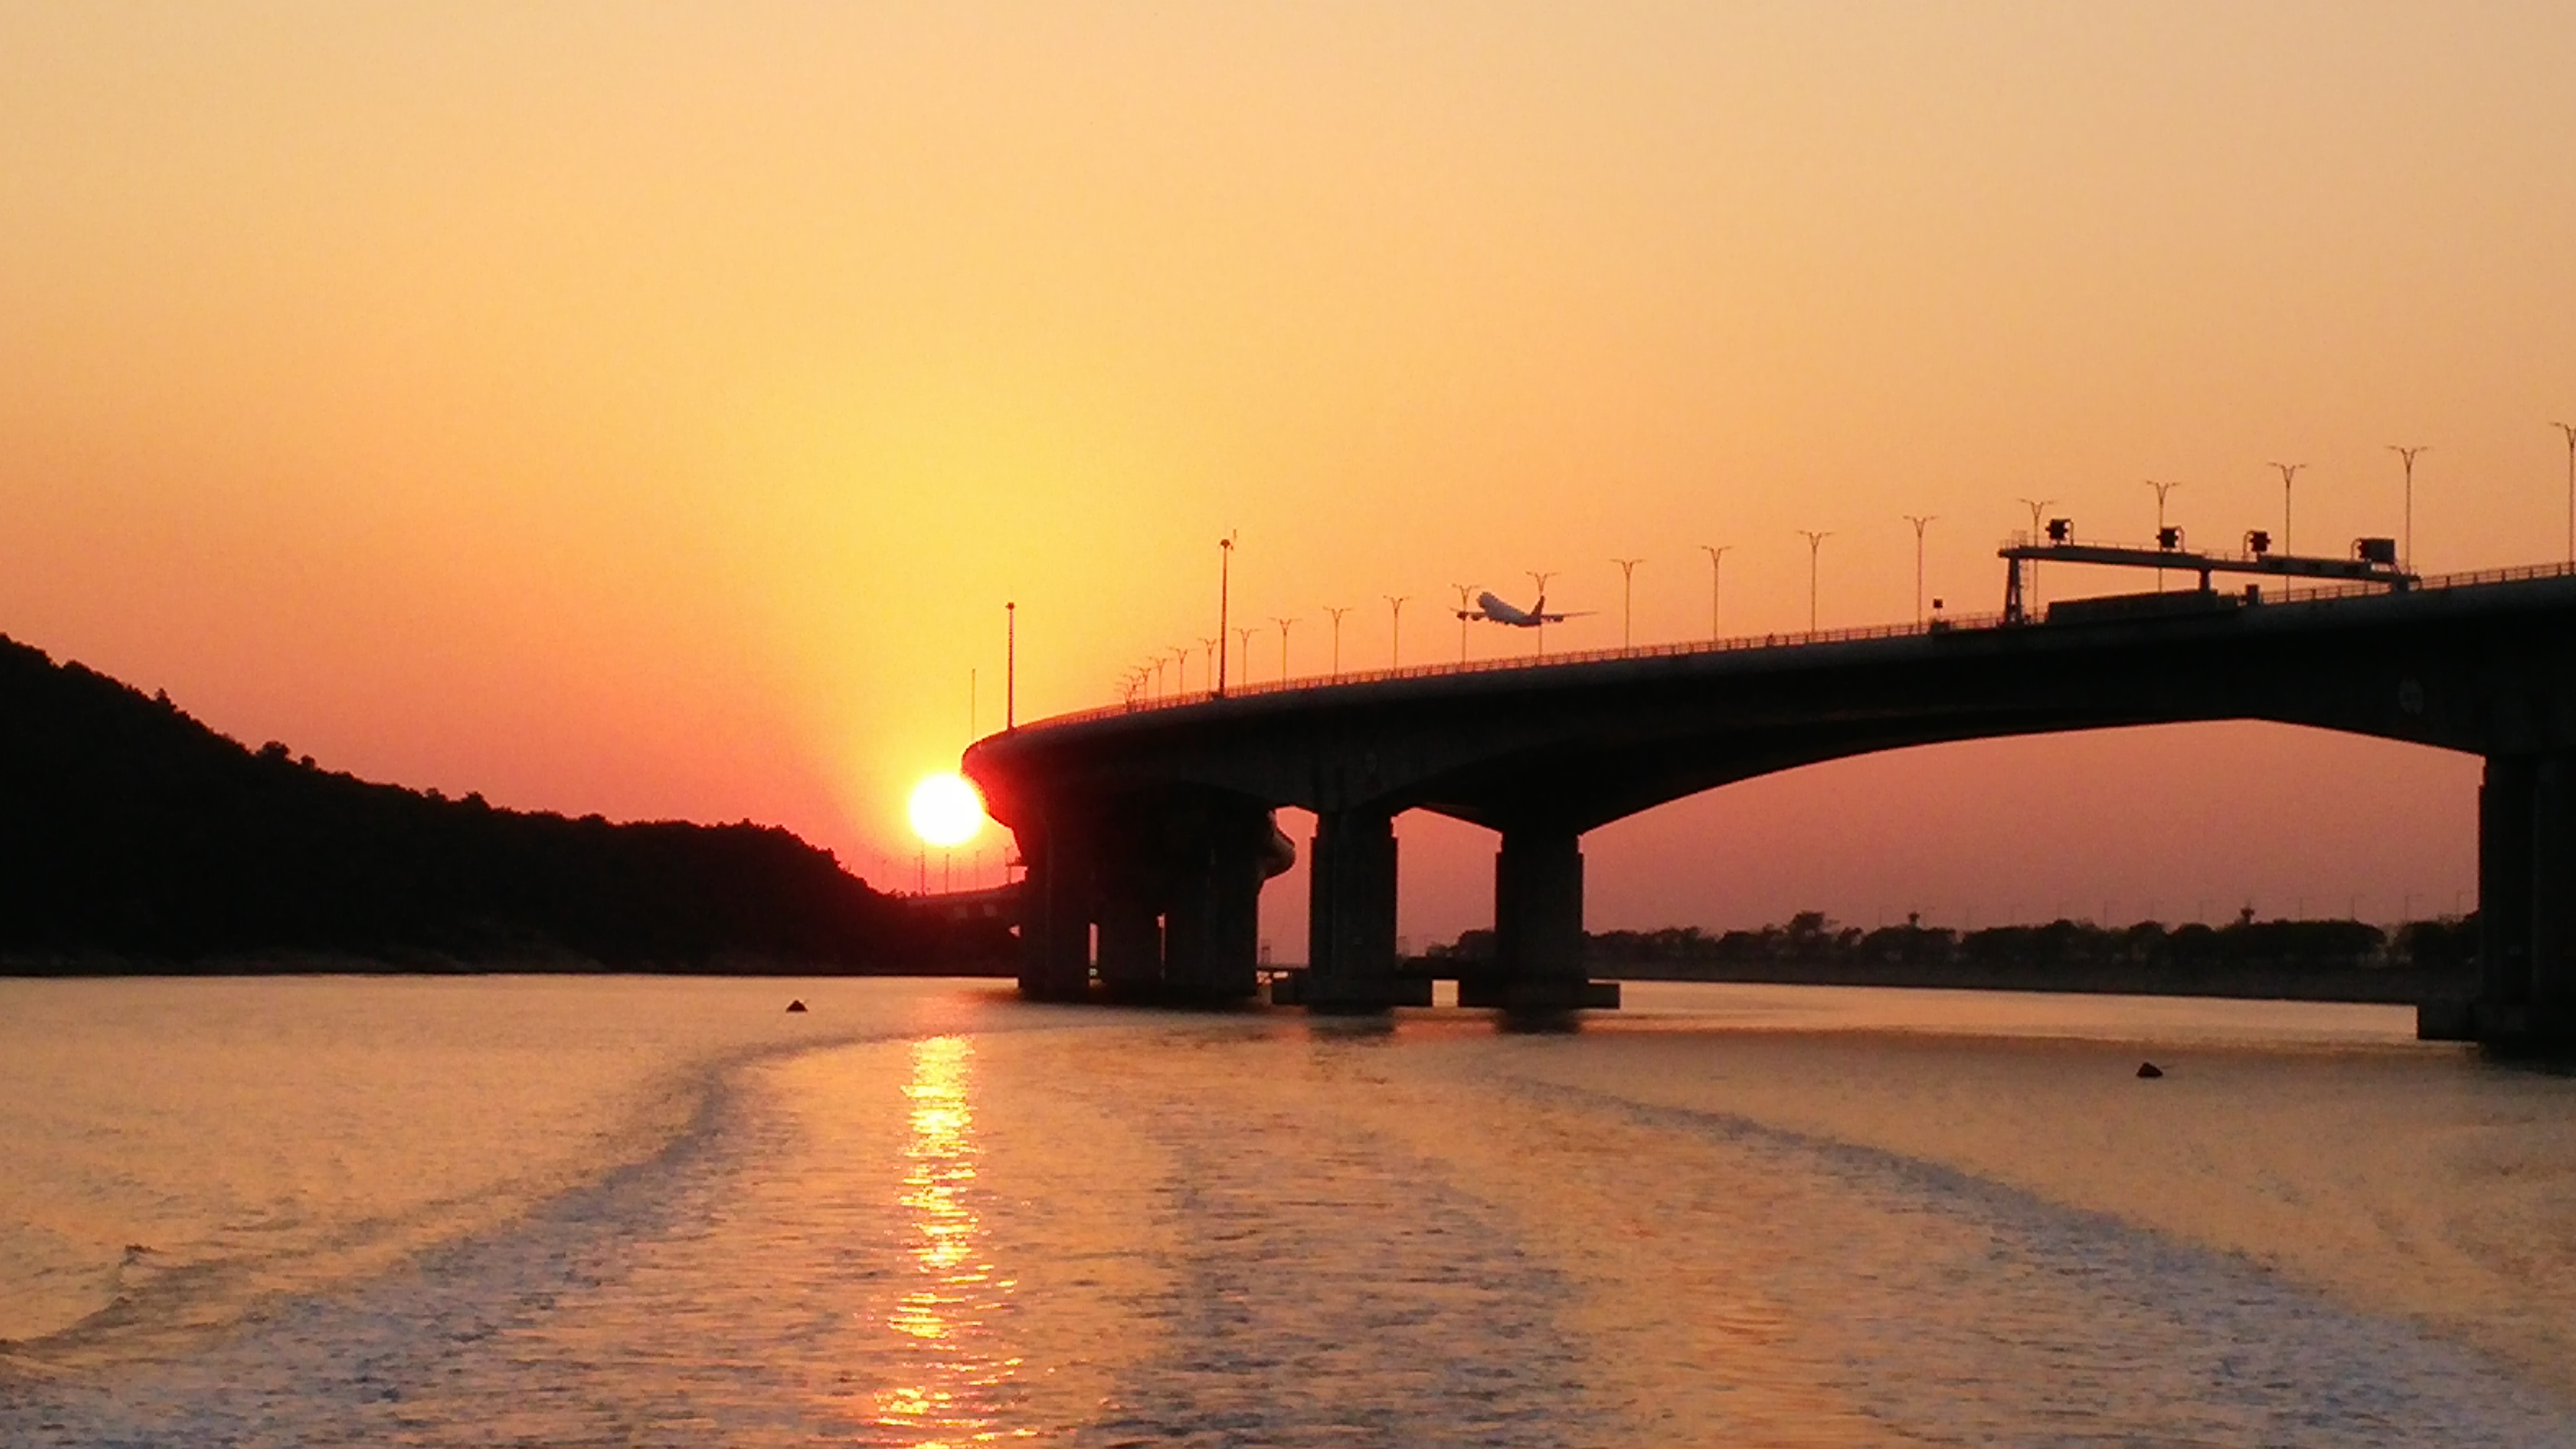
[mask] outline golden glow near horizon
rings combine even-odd
[[[1451,583],[1504,592],[1552,570],[1550,652],[1617,643],[1628,557],[1639,643],[1703,637],[1718,545],[1728,633],[1804,628],[1811,529],[1826,628],[1912,618],[1916,515],[1928,515],[1926,590],[1962,613],[1997,605],[1996,543],[2044,496],[2090,537],[2145,538],[2159,478],[2196,545],[2279,524],[2278,458],[2296,458],[2299,540],[2399,532],[2401,444],[2416,445],[2413,553],[2429,572],[2555,558],[2565,534],[2565,445],[2548,421],[2576,415],[2576,88],[2544,60],[2576,49],[2567,7],[2158,6],[1374,5],[356,7],[286,4],[0,8],[0,630],[171,696],[221,729],[377,777],[576,813],[782,822],[878,879],[904,875],[908,791],[1000,716],[1006,598],[1018,607],[1018,719],[1109,702],[1121,674],[1161,657],[1203,688],[1222,533],[1252,678],[1292,671],[1348,667],[1386,662],[1397,595],[1408,661],[1452,657]],[[2132,908],[2204,897],[2422,908],[2464,883],[2471,765],[2387,746],[2361,760],[2224,727],[2160,746],[1958,748],[1716,792],[1592,840],[1596,924],[1753,923],[1802,907],[1992,918],[2123,884]],[[1446,934],[1486,918],[1491,839],[1408,820],[1406,930]],[[1866,853],[1807,823],[1850,813],[1860,778],[1913,822]],[[1290,879],[1264,895],[1285,960],[1304,929]],[[2028,785],[2033,815],[1989,818]],[[2264,815],[2203,806],[2263,794]]]

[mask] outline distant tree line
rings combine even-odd
[[[401,963],[642,970],[923,970],[1008,960],[1007,923],[945,920],[875,890],[789,831],[754,824],[629,823],[493,808],[477,794],[457,800],[326,771],[275,742],[254,752],[198,723],[167,700],[0,638],[0,971],[237,969],[261,953],[347,955]]]
[[[1949,971],[1983,980],[2020,975],[2041,983],[2053,976],[2212,979],[2248,973],[2283,975],[2393,971],[2434,976],[2462,976],[2476,969],[2476,916],[2409,922],[2393,932],[2355,920],[2259,920],[2248,910],[2222,926],[2145,921],[2118,927],[2069,920],[1964,931],[1920,924],[1919,918],[1872,930],[1840,925],[1821,912],[1801,912],[1784,924],[1714,933],[1691,927],[1586,934],[1587,961],[1598,971],[1683,978],[1726,979],[1774,972],[1821,971],[1852,977]],[[1491,960],[1492,932],[1475,929],[1427,954],[1447,962]]]

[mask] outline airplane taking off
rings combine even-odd
[[[1543,590],[1532,608],[1524,610],[1509,603],[1489,590],[1476,596],[1477,609],[1457,611],[1461,620],[1484,620],[1513,627],[1534,628],[1586,615],[1595,611],[1553,612],[1546,610]]]

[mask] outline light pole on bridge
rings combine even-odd
[[[1259,626],[1238,626],[1233,631],[1240,642],[1243,660],[1243,681],[1247,686],[1252,682],[1251,669],[1252,658],[1250,644],[1251,638],[1259,632]]]
[[[2555,421],[2554,426],[2561,430],[2566,439],[2568,450],[2568,480],[2569,514],[2567,554],[2570,564],[2576,564],[2576,424]]]
[[[2032,517],[2031,529],[2026,538],[2029,543],[2036,545],[2042,536],[2044,513],[2058,500],[2023,498],[2019,500],[2030,508]],[[2027,607],[2036,607],[2038,600],[2038,562],[2033,558],[2028,565],[2029,598]],[[2018,569],[2023,566],[2017,562],[2014,567]]]
[[[1820,551],[1822,541],[1831,535],[1831,531],[1802,530],[1797,531],[1805,536],[1810,545],[1811,561],[1810,578],[1810,635],[1818,631],[1818,586]]]
[[[1228,629],[1228,614],[1230,603],[1230,565],[1231,555],[1236,545],[1237,533],[1230,532],[1221,538],[1220,623],[1217,639],[1221,646]],[[1216,661],[1213,693],[1221,698],[1225,692],[1227,677],[1226,660],[1221,653]]]
[[[1391,668],[1400,668],[1400,624],[1401,606],[1413,596],[1386,595],[1391,611]]]
[[[1537,598],[1534,608],[1537,618],[1536,628],[1537,656],[1543,659],[1546,621],[1545,598],[1548,581],[1555,576],[1555,572],[1526,571],[1537,587]]]
[[[1611,560],[1621,567],[1623,575],[1623,625],[1622,646],[1623,650],[1633,647],[1633,573],[1636,566],[1645,560],[1641,558],[1615,558]]]
[[[2156,493],[2156,545],[2161,550],[2164,546],[2167,500],[2170,491],[2182,485],[2180,481],[2148,479],[2142,481]],[[2163,592],[2164,571],[2160,568],[2156,572],[2158,592]]]
[[[1342,618],[1351,610],[1351,606],[1325,606],[1325,612],[1330,616],[1332,631],[1331,676],[1338,680],[1340,669]]]
[[[2292,487],[2296,474],[2304,469],[2305,463],[2281,463],[2276,461],[2269,464],[2281,473],[2284,491],[2284,519],[2281,537],[2280,552],[2286,557],[2294,552],[2291,540],[2292,503]]]
[[[1913,527],[1916,536],[1915,583],[1916,622],[1919,627],[1924,622],[1924,576],[1925,535],[1929,523],[1937,519],[1937,515],[1902,515]]]
[[[1293,617],[1272,616],[1272,622],[1277,625],[1281,638],[1281,663],[1280,680],[1284,684],[1289,676],[1289,633],[1291,626],[1300,620]]]
[[[1469,648],[1469,632],[1471,621],[1470,596],[1476,586],[1470,584],[1453,584],[1452,588],[1458,595],[1457,615],[1460,627],[1460,646],[1459,663],[1463,666],[1468,662]]]
[[[2416,458],[2423,452],[2429,450],[2429,445],[2387,445],[2391,451],[2398,453],[2401,458],[2404,472],[2403,519],[2400,548],[2401,568],[2412,570],[2411,538],[2412,498],[2412,475]],[[2571,544],[2571,555],[2576,555],[2576,544]]]
[[[1702,544],[1701,548],[1709,557],[1712,567],[1711,620],[1711,643],[1717,642],[1720,637],[1720,596],[1722,555],[1732,546],[1717,546]]]

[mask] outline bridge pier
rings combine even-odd
[[[1089,996],[1090,941],[1093,855],[1062,822],[1047,820],[1036,829],[1016,831],[1025,868],[1020,894],[1021,954],[1019,988],[1024,997],[1043,1000],[1077,1000]]]
[[[1258,994],[1259,896],[1267,871],[1275,831],[1266,808],[1210,803],[1171,821],[1178,843],[1166,905],[1162,980],[1165,993],[1180,999],[1213,1002],[1240,1001]]]
[[[1163,926],[1155,895],[1133,862],[1103,882],[1097,909],[1097,967],[1102,990],[1113,998],[1136,999],[1158,995],[1163,985]]]
[[[1495,861],[1495,958],[1491,971],[1461,977],[1459,1005],[1524,1010],[1558,1010],[1619,1005],[1619,984],[1589,980],[1584,961],[1583,862],[1578,833],[1568,827],[1506,827]]]
[[[1319,812],[1310,850],[1309,967],[1283,992],[1274,990],[1274,999],[1324,1012],[1357,1012],[1430,1005],[1430,980],[1397,975],[1397,846],[1391,816],[1383,811],[1360,809]]]
[[[2466,1036],[2495,1045],[2563,1045],[2576,1038],[2576,752],[2488,756],[2479,798],[2479,994],[2463,1031],[2443,1030],[2429,1034]]]

